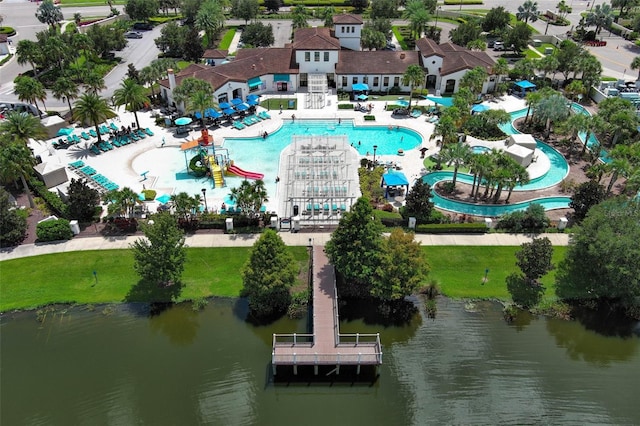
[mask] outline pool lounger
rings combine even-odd
[[[148,128],[144,129],[145,133],[149,136],[154,136],[154,133],[149,129],[151,128]]]

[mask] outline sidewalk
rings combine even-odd
[[[0,261],[56,253],[91,250],[127,249],[139,236],[107,238],[100,237],[84,238],[76,238],[62,243],[28,244],[0,251]],[[531,235],[517,234],[492,233],[480,235],[452,235],[416,234],[415,239],[425,246],[518,246],[525,242],[529,242],[533,239]],[[251,247],[261,234],[208,234],[206,235],[194,235],[186,237],[186,245],[190,247]],[[292,246],[306,246],[310,244],[323,247],[331,237],[331,233],[298,233],[282,232],[278,233],[286,244]],[[548,237],[554,246],[561,246],[568,245],[570,234],[542,234],[538,237]]]

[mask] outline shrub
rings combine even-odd
[[[156,198],[157,192],[157,191],[150,189],[146,189],[141,192],[143,193],[145,197],[145,201],[152,201]]]
[[[544,231],[550,225],[550,221],[546,216],[544,209],[540,204],[532,204],[524,211],[519,211],[503,215],[500,219],[497,225],[497,229],[502,229],[513,232],[526,232],[539,233]]]
[[[419,225],[415,228],[417,233],[442,234],[447,233],[482,234],[487,232],[487,228],[485,224],[481,223],[467,223],[455,224],[427,224]]]
[[[43,183],[39,180],[35,178],[31,178],[28,183],[31,188],[45,201],[51,212],[58,216],[66,218],[68,217],[68,207],[59,196],[55,193],[49,191]]]
[[[375,121],[375,116],[373,115],[365,115],[364,118],[365,121]]]
[[[344,109],[348,110],[352,110],[354,109],[354,105],[350,103],[344,103],[342,104],[338,104],[338,109],[340,109],[344,110]]]
[[[27,227],[27,223],[26,218],[28,214],[26,210],[13,209],[9,202],[8,194],[5,190],[0,188],[0,247],[5,247],[18,245],[23,240],[26,235]]]
[[[36,229],[36,234],[39,241],[42,242],[68,240],[72,238],[73,234],[70,227],[69,221],[65,219],[58,219],[56,220],[51,220],[39,223]]]
[[[15,29],[12,27],[4,26],[6,27],[0,27],[0,34],[5,34],[9,37],[14,36],[16,33]]]

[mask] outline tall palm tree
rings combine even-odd
[[[39,140],[46,139],[47,133],[45,128],[37,117],[25,112],[11,112],[6,115],[5,120],[0,123],[0,141],[4,141],[0,146],[4,145],[4,142],[20,142],[26,146],[30,139]]]
[[[564,129],[571,133],[570,143],[569,148],[568,159],[572,158],[573,152],[573,147],[575,142],[578,137],[580,132],[584,132],[588,130],[590,118],[583,114],[580,113],[571,115],[567,121],[563,125]]]
[[[537,2],[530,0],[528,0],[518,7],[516,14],[517,19],[526,23],[530,22],[528,21],[535,22],[538,18],[538,14],[539,14]]]
[[[259,213],[261,206],[268,201],[266,188],[263,180],[257,180],[250,184],[247,180],[244,180],[239,187],[233,188],[229,196],[231,200],[235,202],[237,207],[241,209],[242,212],[252,216]]]
[[[305,7],[301,5],[294,6],[292,13],[292,26],[294,30],[308,27],[309,25],[307,21],[307,15]]]
[[[602,27],[609,27],[613,21],[613,11],[608,3],[603,3],[595,6],[593,11],[590,11],[585,18],[585,22],[587,26],[596,26],[595,34],[599,34]]]
[[[511,195],[516,185],[520,185],[521,186],[529,183],[530,179],[529,174],[525,167],[522,166],[514,161],[510,169],[509,168],[510,176],[507,185],[509,191],[505,203],[508,203]]]
[[[639,71],[638,77],[637,80],[640,80],[640,56],[636,56],[633,60],[630,65],[631,69],[634,70],[638,69]]]
[[[474,156],[473,166],[474,170],[474,174],[477,175],[477,186],[474,192],[472,187],[472,195],[474,196],[474,200],[477,200],[482,182],[483,178],[490,173],[493,166],[492,158],[489,153],[482,153]]]
[[[22,76],[18,76],[14,81],[15,85],[14,88],[14,92],[21,101],[35,104],[36,108],[39,110],[37,102],[39,100],[43,102],[43,108],[46,109],[44,102],[46,100],[47,96],[46,90],[41,82],[33,78],[24,75]]]
[[[197,28],[205,32],[207,39],[207,46],[211,46],[215,41],[215,35],[224,27],[225,17],[223,7],[220,2],[213,0],[208,0],[201,5],[196,17],[196,24]]]
[[[98,137],[98,145],[102,141],[100,133],[99,124],[108,119],[115,117],[116,113],[109,107],[107,101],[94,93],[86,93],[80,97],[76,103],[73,118],[83,123],[89,123],[94,126]]]
[[[446,146],[440,151],[440,155],[443,162],[452,163],[454,167],[453,182],[454,188],[456,184],[458,171],[460,166],[468,162],[472,154],[472,148],[466,143],[457,142]]]
[[[119,216],[132,217],[134,214],[135,206],[140,203],[138,194],[129,187],[121,188],[123,189],[110,191],[103,195],[103,200],[109,203],[108,209],[108,214],[112,216]]]
[[[320,18],[324,21],[323,22],[324,27],[330,28],[333,27],[333,17],[336,13],[336,9],[332,6],[329,6],[322,9]]]
[[[421,0],[411,0],[406,3],[403,18],[409,21],[410,23],[411,34],[414,39],[420,38],[430,20],[430,16],[429,13],[425,7],[425,3]]]
[[[570,112],[568,101],[565,97],[559,94],[555,94],[541,100],[538,105],[536,111],[536,115],[540,120],[545,121],[546,138],[548,138],[552,122],[562,122],[569,116]]]
[[[608,153],[612,160],[611,162],[607,163],[607,167],[611,173],[611,178],[605,192],[610,193],[616,180],[617,180],[620,175],[626,176],[627,172],[632,169],[630,160],[633,161],[632,155],[632,151],[629,146],[621,145],[617,145]]]
[[[86,87],[87,91],[96,95],[101,91],[107,88],[105,84],[104,79],[100,74],[95,71],[89,71],[84,75],[83,82]]]
[[[528,92],[525,96],[525,103],[528,107],[524,122],[527,123],[532,109],[534,110],[542,99],[544,95],[538,91],[534,91],[532,92]]]
[[[433,135],[442,137],[442,147],[450,143],[457,141],[457,135],[458,127],[452,117],[446,116],[442,116],[436,124]]]
[[[589,142],[591,138],[592,134],[596,133],[600,134],[604,133],[606,126],[606,122],[598,115],[593,115],[589,121],[588,119],[584,130],[586,133],[583,146],[580,155],[582,158],[585,155]]]
[[[71,101],[77,98],[79,90],[78,85],[71,79],[67,77],[63,76],[56,80],[52,88],[52,93],[54,97],[59,100],[66,99],[68,104],[71,116],[73,112]]]
[[[189,97],[187,101],[187,112],[192,113],[199,112],[201,116],[201,122],[202,128],[205,128],[205,111],[209,108],[215,108],[218,104],[214,100],[211,94],[206,91],[198,90]]]
[[[409,65],[406,70],[402,77],[402,84],[410,86],[410,91],[409,108],[411,108],[411,102],[413,94],[414,89],[422,85],[425,78],[425,74],[423,70],[420,66],[416,65]]]
[[[625,142],[630,139],[632,132],[635,133],[638,126],[638,118],[634,110],[623,109],[612,114],[608,126],[612,135],[610,145],[614,148],[621,140]]]
[[[504,58],[500,57],[496,61],[492,68],[492,73],[496,75],[497,77],[496,85],[501,83],[502,76],[507,75],[509,71],[509,65],[508,61]]]
[[[194,197],[189,196],[187,192],[180,192],[180,193],[172,195],[170,200],[175,210],[176,215],[180,218],[187,220],[194,210],[200,206],[200,196]]]
[[[38,78],[39,74],[37,67],[37,65],[42,63],[44,55],[39,43],[31,40],[20,40],[16,47],[16,55],[18,64],[23,65],[30,64],[33,70],[35,77]]]
[[[476,67],[471,70],[466,72],[460,81],[460,88],[468,88],[474,95],[474,101],[481,94],[484,84],[487,79],[487,73],[485,69],[481,67]]]
[[[132,79],[126,79],[121,83],[121,87],[115,90],[113,96],[114,105],[117,106],[125,105],[126,109],[133,111],[137,127],[140,128],[137,112],[144,104],[148,102],[148,98],[146,95],[144,87],[139,84]]]
[[[15,181],[18,179],[21,181],[23,188],[28,197],[30,207],[34,209],[35,205],[31,193],[27,184],[26,176],[30,175],[33,169],[32,168],[35,163],[35,159],[26,145],[16,140],[7,143],[3,143],[0,152],[0,177],[4,183]]]

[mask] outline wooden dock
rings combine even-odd
[[[336,374],[339,374],[340,365],[356,365],[358,374],[362,365],[372,365],[376,366],[382,364],[382,351],[379,334],[341,334],[339,330],[339,318],[337,306],[337,297],[335,273],[334,267],[330,264],[322,246],[313,246],[312,250],[313,298],[313,334],[273,334],[272,369],[275,376],[277,365],[285,365],[292,366],[295,375],[299,365],[314,366],[314,373],[318,375],[318,366],[323,365],[335,366]]]

